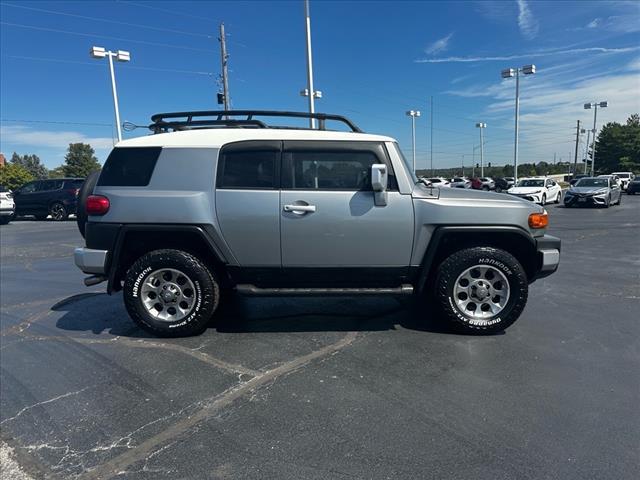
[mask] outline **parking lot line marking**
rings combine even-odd
[[[198,424],[210,418],[219,411],[244,395],[255,390],[263,385],[300,368],[314,360],[328,356],[337,352],[351,344],[357,336],[357,332],[350,332],[338,341],[307,354],[285,363],[280,366],[265,372],[238,386],[230,389],[219,396],[214,397],[201,409],[189,416],[171,425],[167,429],[144,441],[136,447],[102,464],[95,467],[77,478],[89,480],[108,478],[124,470],[131,465],[148,457],[158,446],[179,436]]]
[[[188,355],[200,361],[234,374],[247,375],[255,377],[264,373],[260,371],[247,368],[241,365],[233,364],[217,358],[203,352],[180,345],[139,339],[134,340],[119,336],[114,337],[110,339],[90,338],[67,336],[51,336],[34,334],[23,330],[17,334],[27,339],[38,341],[46,341],[51,340],[65,342],[73,342],[85,344],[101,344],[105,345],[114,344],[120,344],[136,348],[161,349],[171,350]]]

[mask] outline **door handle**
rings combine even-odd
[[[298,214],[311,213],[316,211],[316,205],[301,205],[291,204],[289,205],[284,205],[282,209],[286,212],[290,212]]]

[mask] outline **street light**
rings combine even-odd
[[[519,126],[519,81],[520,73],[527,75],[536,74],[536,65],[526,65],[520,68],[509,68],[501,71],[502,78],[509,78],[516,77],[515,115],[515,131],[514,154],[514,179],[517,183],[518,169],[518,148]]]
[[[105,50],[105,48],[93,46],[90,50],[91,57],[99,60],[108,56],[110,72],[115,114],[116,124],[116,128],[118,141],[119,143],[122,139],[119,110],[113,63],[113,57],[115,57],[117,61],[124,62],[130,61],[130,52],[121,50],[114,52]]]
[[[587,162],[589,151],[589,146],[590,136],[591,130],[581,129],[581,134],[587,133],[586,146],[584,150],[584,164],[585,162],[584,168],[584,172],[583,172],[586,176],[587,170],[588,160]]]
[[[304,4],[305,14],[306,46],[307,72],[307,87],[299,92],[301,96],[309,98],[309,113],[312,114],[315,112],[315,108],[314,99],[318,98],[322,98],[322,92],[314,90],[313,77],[312,46],[311,48],[311,30],[310,17],[309,0],[305,0]],[[309,119],[310,128],[315,129],[315,121],[314,117]]]
[[[487,127],[487,123],[476,123],[476,127],[480,129],[480,153],[481,177],[484,177],[484,173],[483,152],[483,130]]]
[[[414,110],[406,111],[406,115],[412,117],[412,135],[413,157],[413,172],[416,173],[416,149],[415,126],[415,118],[421,115],[420,111]]]
[[[598,107],[603,108],[608,107],[608,101],[601,101],[603,102],[584,103],[584,109],[589,109],[594,108],[594,117],[593,128],[591,131],[593,135],[592,142],[593,142],[592,155],[591,176],[594,176],[595,172],[595,152],[596,130],[596,125],[597,111]],[[587,144],[588,147],[588,141]]]

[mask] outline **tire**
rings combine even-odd
[[[611,199],[610,195],[607,199],[606,203],[604,204],[604,208],[609,208],[611,204]]]
[[[558,193],[554,202],[556,204],[560,204],[562,199],[562,191],[558,192]]]
[[[8,215],[6,216],[0,216],[0,225],[5,225],[9,223],[10,222],[12,218],[12,217]]]
[[[444,317],[455,327],[465,333],[480,334],[494,333],[505,329],[516,321],[525,307],[528,296],[528,284],[526,274],[518,261],[508,252],[490,247],[475,247],[454,252],[439,265],[435,286],[435,293],[438,305]],[[467,283],[467,309],[456,302],[465,300],[461,294],[464,289],[465,272],[471,272],[472,277],[474,269],[481,272],[481,276],[472,278],[473,283]],[[476,283],[480,295],[486,294],[484,301],[476,301],[471,292]],[[484,313],[483,302],[492,304],[498,310],[493,314],[488,311]],[[481,291],[485,286],[490,283],[492,288],[487,291]],[[470,311],[472,302],[477,307]],[[501,299],[503,303],[495,302],[495,298]],[[491,271],[491,277],[487,272]]]
[[[618,200],[616,203],[617,206],[620,206],[621,204],[622,194],[620,193]]]
[[[85,229],[87,218],[85,207],[87,197],[92,194],[101,171],[97,171],[89,174],[85,180],[78,193],[76,219],[79,231],[84,239],[85,234]]]
[[[497,186],[496,185],[495,191],[496,193],[500,193],[502,192],[502,188]]]
[[[63,204],[59,202],[54,202],[49,208],[49,213],[54,221],[62,221],[67,220],[69,214],[66,208]]]
[[[543,194],[541,198],[541,206],[545,206],[546,204],[546,194]]]
[[[488,191],[491,189],[487,186],[483,186],[482,189],[484,191]]]
[[[195,257],[188,253],[178,250],[156,250],[143,255],[127,270],[123,291],[123,295],[126,308],[133,321],[144,330],[161,337],[177,337],[197,335],[204,332],[219,304],[220,294],[219,285],[213,273]],[[167,295],[172,298],[161,300],[161,295]],[[179,310],[179,305],[183,305],[184,311]]]

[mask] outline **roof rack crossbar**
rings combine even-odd
[[[346,117],[339,115],[320,113],[256,110],[223,110],[221,111],[194,111],[161,113],[155,114],[151,117],[152,123],[149,127],[154,133],[167,132],[175,126],[181,129],[187,129],[191,126],[204,127],[208,125],[219,126],[226,124],[230,126],[239,126],[243,125],[266,128],[273,127],[261,121],[254,120],[254,116],[265,117],[280,117],[318,119],[319,130],[326,130],[326,120],[341,122],[350,128],[352,132],[362,133],[362,130]],[[247,116],[242,120],[234,120],[230,118],[240,116]],[[193,120],[201,117],[216,117],[214,119]],[[185,120],[166,121],[170,119],[186,118]]]

